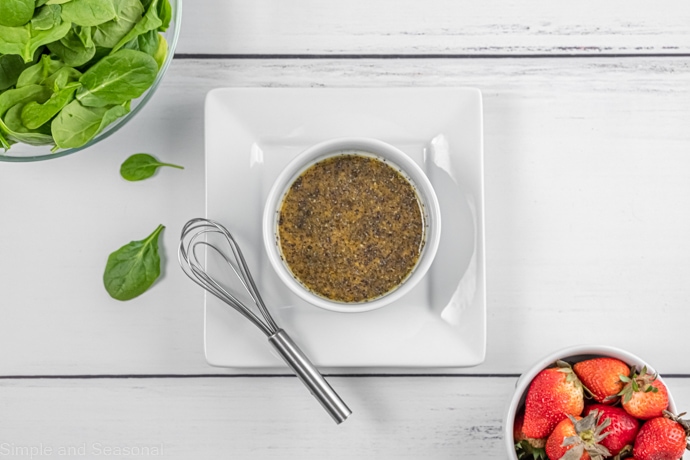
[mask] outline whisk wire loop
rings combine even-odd
[[[217,222],[201,218],[195,218],[186,223],[182,230],[178,254],[178,260],[183,271],[190,279],[231,307],[253,323],[268,337],[268,341],[279,355],[294,372],[334,420],[337,423],[341,423],[352,413],[307,357],[292,340],[285,331],[280,328],[271,316],[261,297],[237,242],[227,229]],[[199,249],[204,249],[207,256],[212,252],[217,253],[236,275],[242,285],[253,301],[261,316],[259,316],[207,272],[197,253]],[[208,235],[221,235],[219,239],[229,247],[230,251],[225,251],[214,242],[208,241]]]
[[[184,272],[189,278],[225,303],[229,305],[250,321],[268,336],[274,334],[279,328],[269,313],[262,299],[250,273],[245,259],[234,237],[221,225],[215,221],[197,218],[191,220],[183,227],[178,254],[178,259]],[[213,250],[222,257],[225,262],[236,275],[244,288],[249,294],[260,313],[261,318],[251,310],[239,299],[208,274],[200,260],[197,249],[203,246]],[[209,234],[217,234],[221,235],[229,247],[234,260],[214,244],[204,239]]]

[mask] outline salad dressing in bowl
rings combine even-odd
[[[352,151],[336,155],[317,162],[302,173],[292,184],[284,196],[279,213],[278,240],[282,256],[293,275],[306,287],[318,295],[338,302],[362,302],[375,299],[397,288],[411,273],[418,261],[424,244],[425,225],[422,207],[414,186],[397,170],[382,160],[363,152]]]

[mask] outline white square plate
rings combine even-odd
[[[276,320],[319,368],[342,372],[404,372],[472,366],[484,361],[486,348],[486,319],[482,118],[481,92],[471,88],[401,88],[327,89],[229,88],[212,90],[206,98],[205,117],[207,217],[225,225],[237,239],[264,300]],[[436,190],[442,214],[442,233],[438,253],[425,278],[403,298],[379,310],[362,313],[339,313],[322,310],[301,300],[282,284],[270,265],[261,238],[262,213],[268,190],[283,167],[295,156],[317,142],[337,137],[374,137],[402,149],[423,168]],[[262,372],[286,372],[285,366],[273,351],[263,334],[240,315],[211,295],[205,297],[205,351],[210,365]]]

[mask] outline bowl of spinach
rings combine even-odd
[[[0,5],[0,161],[33,161],[61,157],[87,148],[114,133],[138,113],[153,95],[172,60],[180,28],[181,0],[1,0]]]

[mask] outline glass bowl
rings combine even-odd
[[[154,82],[148,90],[140,97],[131,101],[131,109],[129,113],[113,122],[87,143],[81,147],[51,151],[52,146],[48,145],[42,146],[33,146],[21,143],[16,143],[6,152],[0,147],[0,161],[13,162],[30,162],[57,158],[72,154],[86,149],[109,137],[120,129],[140,111],[153,96],[161,82],[172,61],[180,32],[182,9],[182,0],[169,0],[172,10],[172,17],[169,28],[164,32],[160,32],[165,38],[168,43],[168,52],[164,62],[159,70]]]

